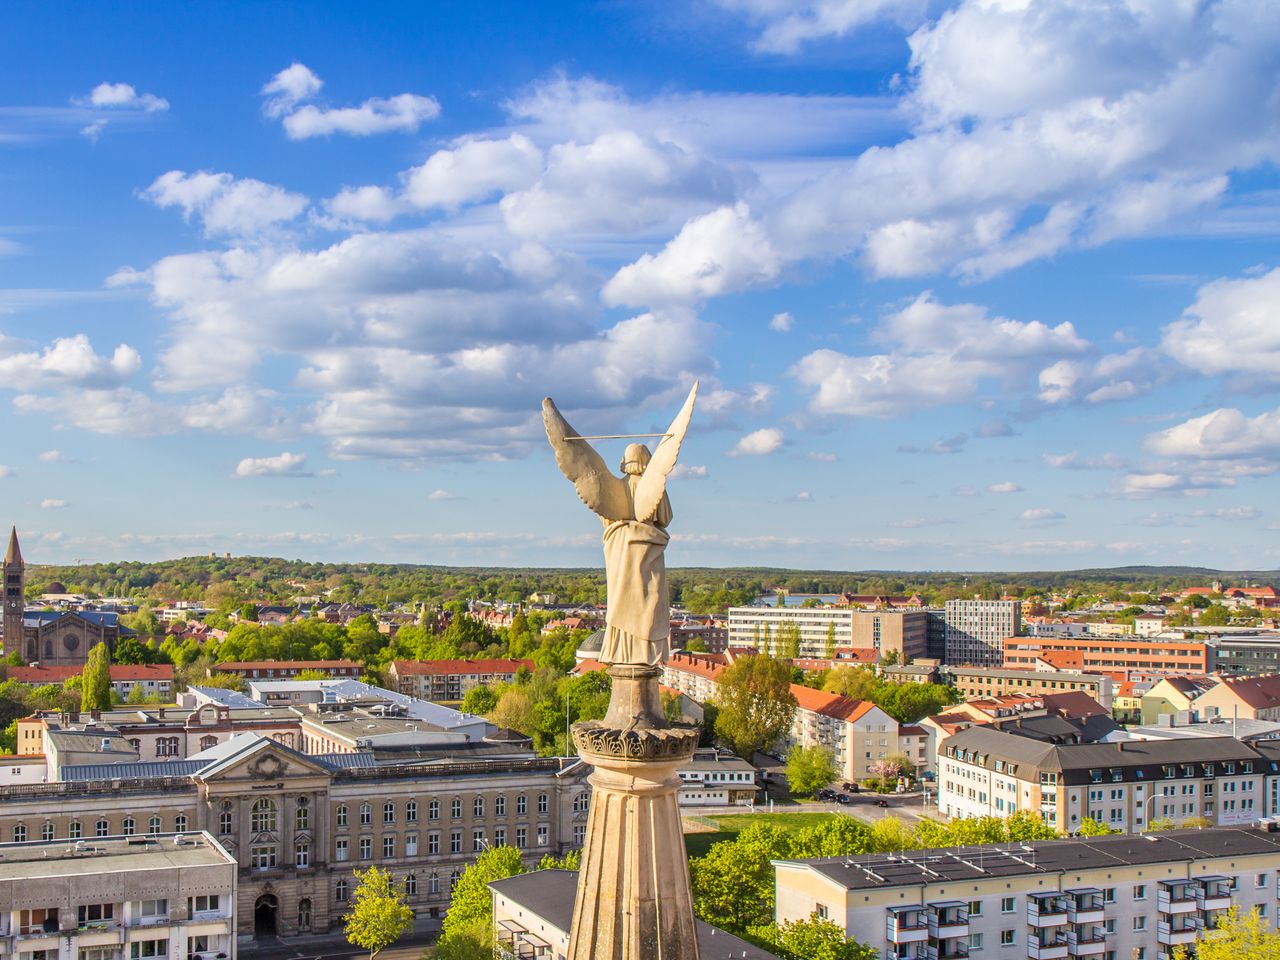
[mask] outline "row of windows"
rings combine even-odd
[[[472,830],[470,852],[477,853],[482,852],[490,846],[505,846],[508,842],[508,830],[504,827],[494,827],[492,845],[483,829]],[[351,842],[345,837],[335,838],[334,859],[337,863],[349,861],[351,853]],[[426,835],[426,854],[430,856],[441,855],[443,838],[439,832],[431,832]],[[389,859],[397,857],[397,837],[393,835],[382,836],[381,846],[383,859]],[[361,860],[371,860],[373,856],[374,842],[372,837],[359,837],[356,846]],[[449,853],[454,854],[464,853],[464,831],[454,830],[448,838]],[[405,836],[404,856],[409,857],[417,856],[419,852],[419,838],[415,833]],[[518,849],[528,848],[528,827],[520,826],[513,830],[514,846]],[[549,825],[537,825],[535,846],[543,847],[549,845]]]
[[[138,833],[138,821],[132,815],[123,819],[119,834],[112,834],[110,821],[105,818],[98,819],[94,825],[94,837],[104,837],[116,835],[131,836]],[[78,840],[87,836],[84,825],[79,820],[73,820],[68,823],[67,839]],[[24,842],[30,839],[27,826],[21,822],[12,826],[12,842]],[[163,832],[162,818],[158,815],[153,815],[147,820],[146,833],[152,835]],[[57,839],[55,825],[51,822],[45,822],[40,829],[40,840],[45,842]],[[173,832],[182,833],[189,829],[189,820],[186,814],[178,814],[175,818]]]
[[[373,822],[374,809],[372,804],[365,802],[358,807],[358,824],[367,826]],[[386,801],[382,807],[382,823],[387,824],[396,823],[397,805],[392,801]],[[335,809],[335,822],[338,827],[349,826],[350,812],[347,804],[340,804]],[[410,800],[405,803],[405,820],[410,823],[417,822],[419,817],[419,806],[417,800]],[[477,818],[486,816],[486,797],[478,796],[471,801],[472,816]],[[507,816],[507,797],[500,795],[493,800],[494,816]],[[427,819],[433,821],[440,819],[441,801],[433,799],[427,805]],[[463,815],[463,800],[455,797],[450,803],[450,819],[461,819]],[[528,811],[528,799],[523,793],[515,798],[514,806],[516,815],[525,815]],[[549,794],[542,793],[537,796],[537,813],[546,814],[549,809]]]

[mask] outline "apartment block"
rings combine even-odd
[[[1031,670],[1047,654],[1062,652],[1071,653],[1078,669],[1088,672],[1155,674],[1169,673],[1202,674],[1212,672],[1214,665],[1212,645],[1195,641],[1167,641],[1142,638],[1072,637],[1009,637],[1004,644],[1003,667],[1011,669]]]
[[[974,726],[956,733],[938,744],[938,810],[950,817],[1007,816],[1018,811],[1036,811],[1051,827],[1068,832],[1076,831],[1087,817],[1123,832],[1142,832],[1152,820],[1171,820],[1177,825],[1206,822],[1216,826],[1248,825],[1263,817],[1269,778],[1277,772],[1270,754],[1229,737],[1190,739],[1088,741],[1087,730],[1060,720],[1061,733],[1054,733],[1049,724],[1015,720],[1016,725]]]
[[[945,605],[945,662],[949,664],[964,664],[980,666],[1000,666],[1004,664],[1004,641],[1022,632],[1021,602],[1014,600],[975,600],[948,600]]]
[[[147,838],[103,837],[68,845],[65,841],[0,844],[0,947],[7,956],[28,960],[236,960],[235,908],[237,896],[237,861],[206,832],[177,835],[159,834]]]
[[[295,679],[301,672],[320,673],[333,678],[359,678],[363,672],[361,665],[353,661],[338,659],[295,661],[260,661],[226,662],[215,664],[210,668],[210,675],[230,674],[249,679]]]
[[[1171,960],[1178,947],[1190,947],[1234,905],[1274,919],[1280,892],[1280,834],[1237,828],[1083,838],[794,861],[775,861],[778,923],[820,916],[836,922],[849,937],[872,947],[884,960],[966,960],[972,956],[1009,960]]]
[[[713,748],[699,748],[689,762],[683,763],[678,771],[681,783],[677,799],[680,806],[710,806],[747,805],[755,800],[759,791],[756,781],[756,770],[751,764],[729,752]]]
[[[827,657],[829,643],[835,647],[877,651],[881,654],[895,653],[901,662],[928,654],[928,614],[923,610],[863,610],[846,607],[753,607],[731,607],[728,612],[729,648],[754,648],[775,656],[783,654],[780,632],[783,626],[796,626],[800,635],[799,656],[810,658]]]
[[[1107,709],[1111,709],[1114,683],[1110,676],[1067,671],[1045,670],[1015,670],[999,668],[980,668],[960,666],[948,666],[941,668],[940,681],[956,688],[965,699],[992,697],[1021,693],[1038,696],[1076,691],[1083,692]]]
[[[512,682],[517,672],[522,668],[531,671],[537,668],[530,659],[481,659],[472,660],[394,661],[388,668],[388,681],[400,693],[424,700],[459,702],[473,686]]]

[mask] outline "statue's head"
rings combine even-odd
[[[637,476],[642,474],[649,463],[652,455],[646,445],[639,443],[632,443],[627,446],[624,452],[620,466],[623,473]]]

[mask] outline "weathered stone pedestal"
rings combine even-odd
[[[608,669],[614,684],[606,720],[574,724],[573,739],[583,760],[594,765],[592,801],[578,884],[569,944],[569,960],[699,960],[687,857],[677,801],[679,767],[690,759],[699,741],[697,728],[669,726],[661,714],[656,668],[616,665]]]

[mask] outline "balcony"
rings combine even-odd
[[[1166,946],[1189,945],[1195,942],[1201,929],[1199,923],[1193,919],[1189,919],[1175,923],[1160,921],[1157,926],[1157,943]]]
[[[1038,938],[1031,935],[1028,939],[1028,960],[1064,960],[1068,955],[1068,943],[1065,937],[1054,937]]]
[[[907,944],[909,945],[893,946],[886,948],[882,951],[882,960],[927,960],[928,948],[922,944]]]
[[[969,933],[968,912],[968,904],[964,901],[947,901],[928,904],[928,936],[934,940],[942,940],[950,938],[967,937]]]
[[[1102,926],[1089,926],[1068,932],[1066,937],[1069,956],[1074,957],[1082,957],[1099,955],[1105,951],[1106,944]]]
[[[1057,894],[1030,894],[1028,900],[1027,916],[1029,926],[1040,928],[1063,925],[1068,921],[1067,899]]]
[[[1181,915],[1193,913],[1199,911],[1198,897],[1199,884],[1194,882],[1180,881],[1175,882],[1161,881],[1157,901],[1158,913],[1170,915]]]
[[[927,947],[926,960],[967,960],[969,953],[967,942],[963,940],[949,940]]]
[[[1068,891],[1067,905],[1069,922],[1076,924],[1098,924],[1103,922],[1104,915],[1101,889],[1094,888],[1083,888]]]
[[[908,944],[925,942],[929,936],[929,924],[926,911],[919,907],[889,907],[886,919],[886,939],[893,944]]]
[[[1233,904],[1229,879],[1221,876],[1208,876],[1200,878],[1200,886],[1196,892],[1198,909],[1202,911],[1215,911],[1229,909]]]

